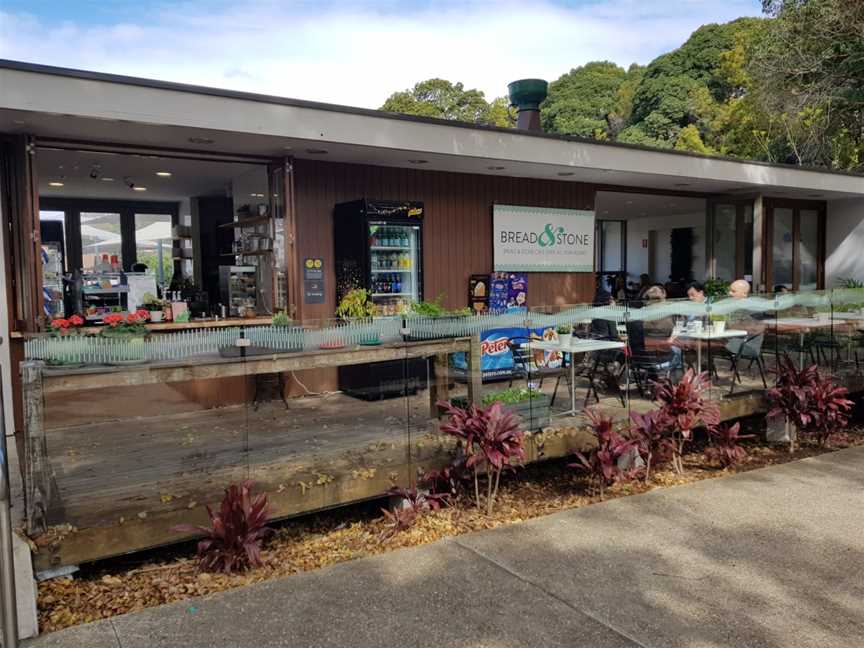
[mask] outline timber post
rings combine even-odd
[[[43,371],[45,364],[41,361],[26,361],[21,364],[21,371],[24,412],[24,436],[25,458],[24,475],[25,513],[28,533],[46,529],[48,524],[48,509],[52,498],[53,478],[48,455],[44,421]]]
[[[476,333],[471,336],[470,341],[468,357],[468,397],[469,403],[480,403],[482,400],[482,355],[480,333]]]

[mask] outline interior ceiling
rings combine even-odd
[[[693,192],[709,194],[752,194],[760,190],[760,185],[699,179],[648,173],[642,173],[465,156],[421,153],[409,150],[400,150],[262,135],[112,120],[86,118],[48,113],[11,110],[0,110],[0,132],[27,133],[45,139],[59,139],[144,146],[159,149],[280,158],[290,156],[301,159],[323,159],[329,161],[515,177],[539,178],[614,186],[640,187],[678,192]],[[763,193],[770,196],[808,198],[814,199],[847,196],[836,192],[829,196],[802,189],[784,188]],[[422,164],[414,164],[421,155]]]
[[[595,208],[597,217],[603,219],[631,219],[694,214],[704,216],[706,205],[705,199],[670,195],[660,195],[602,191],[597,193]]]
[[[39,147],[36,155],[40,196],[51,197],[150,200],[159,201],[178,201],[194,196],[217,195],[231,195],[232,183],[242,176],[244,188],[250,187],[249,193],[266,193],[267,172],[263,165],[195,160],[144,155],[134,155]],[[146,191],[134,190],[130,185],[146,188]],[[156,172],[171,173],[170,177],[159,176]],[[62,183],[63,186],[53,186],[49,183]]]

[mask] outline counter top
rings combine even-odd
[[[216,320],[195,320],[180,323],[168,322],[150,323],[146,325],[147,330],[153,332],[174,332],[178,331],[243,326],[264,326],[272,323],[272,315],[252,318],[232,318]],[[42,335],[41,333],[31,333],[14,331],[10,333],[10,338],[25,339]],[[86,326],[79,329],[86,334],[98,334],[105,326]]]

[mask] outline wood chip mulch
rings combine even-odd
[[[99,567],[82,576],[57,578],[38,584],[38,610],[41,631],[48,632],[150,607],[223,591],[363,557],[378,555],[399,548],[425,544],[444,538],[519,522],[558,511],[585,506],[601,501],[589,483],[566,465],[566,461],[549,461],[519,469],[503,479],[494,513],[488,517],[464,498],[448,508],[423,514],[412,527],[388,538],[382,516],[368,507],[363,510],[339,510],[281,524],[266,543],[263,552],[264,567],[233,575],[200,573],[192,549],[186,554],[131,567]],[[837,438],[829,449],[805,445],[791,455],[785,447],[748,446],[749,455],[745,462],[734,468],[723,469],[713,464],[700,452],[686,455],[684,475],[663,469],[653,474],[649,485],[641,481],[615,485],[605,491],[606,500],[728,475],[816,455],[836,449],[864,444],[864,435],[848,433]]]

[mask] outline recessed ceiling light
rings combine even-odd
[[[134,186],[133,189],[135,191],[142,192],[147,191],[147,188],[142,186]]]
[[[52,187],[63,187],[65,183],[57,181],[56,181],[52,181],[47,184]]]
[[[633,203],[633,201],[631,200],[629,200],[624,204],[628,205],[632,205]]]
[[[606,214],[610,213],[609,212],[609,210],[605,210],[601,213]]]
[[[558,172],[557,175],[561,177],[566,177],[575,175],[575,173],[573,172],[568,172],[570,171],[566,172]]]
[[[419,165],[423,164],[427,164],[429,160],[421,159],[412,159],[407,161],[411,164]]]
[[[489,170],[498,171],[503,170],[506,168],[503,166],[488,166],[487,169]]]
[[[293,150],[293,147],[289,145],[286,145],[282,147],[284,148],[282,149],[287,150]]]
[[[307,148],[305,153],[312,155],[323,155],[328,153],[327,149]]]
[[[111,177],[104,177],[104,175],[101,179],[102,181],[109,182],[113,182],[115,178]]]
[[[214,140],[210,138],[204,137],[188,137],[188,142],[195,144],[213,144]]]
[[[171,177],[173,173],[166,171],[157,171],[155,176],[164,177]]]

